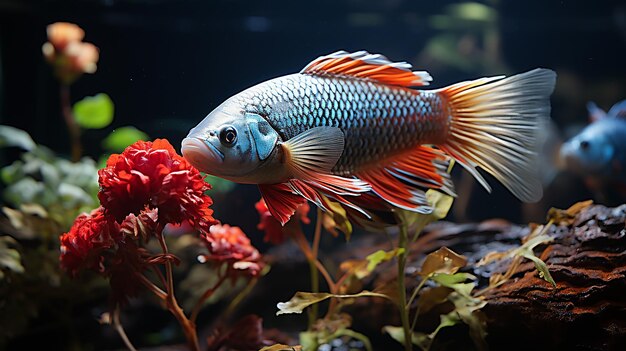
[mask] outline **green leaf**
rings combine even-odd
[[[101,93],[91,97],[86,97],[73,105],[73,113],[77,124],[83,128],[90,129],[100,129],[110,125],[113,119],[114,111],[114,105],[108,94]]]
[[[0,125],[0,147],[19,147],[23,149],[29,151],[37,148],[35,143],[28,133],[20,129],[9,126],[4,125]]]
[[[450,274],[444,273],[440,273],[434,274],[430,279],[436,282],[443,286],[449,287],[455,284],[462,283],[468,280],[476,280],[476,277],[473,275],[468,273],[460,272],[461,273]]]
[[[438,191],[431,189],[426,192],[426,198],[433,210],[430,214],[422,214],[411,211],[398,209],[396,212],[399,219],[408,227],[415,231],[415,235],[413,237],[413,242],[426,226],[431,223],[444,218],[447,214],[451,207],[454,199],[453,197]]]
[[[149,135],[131,126],[127,126],[125,127],[121,127],[116,129],[110,134],[102,141],[102,146],[107,150],[114,152],[122,152],[125,148],[139,140],[147,140]]]
[[[458,270],[466,265],[467,261],[465,257],[454,252],[446,247],[442,247],[436,251],[429,254],[426,258],[419,274],[423,276],[429,276],[436,273],[443,273],[452,274],[457,272]]]
[[[543,279],[551,284],[556,289],[556,284],[549,271],[547,266],[545,262],[539,258],[530,250],[525,250],[521,252],[522,256],[533,261],[537,270],[539,271],[539,276]]]
[[[368,262],[367,267],[367,271],[371,272],[381,263],[388,261],[401,254],[405,251],[403,248],[397,248],[390,251],[379,250],[367,256],[366,258]]]
[[[276,315],[295,313],[300,314],[307,307],[330,298],[346,298],[369,297],[380,297],[388,299],[392,299],[388,295],[367,291],[363,291],[356,294],[338,295],[340,294],[320,293],[298,292],[288,301],[276,304],[279,311],[277,311]]]

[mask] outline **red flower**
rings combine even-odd
[[[274,244],[279,244],[285,241],[285,236],[283,232],[283,227],[277,219],[272,216],[263,198],[262,198],[254,205],[260,216],[260,221],[256,228],[265,232],[264,241]],[[293,218],[299,219],[303,224],[310,224],[310,219],[307,217],[311,207],[305,202],[298,207]]]
[[[252,246],[250,240],[239,227],[232,227],[226,224],[212,225],[208,234],[204,236],[205,242],[209,252],[204,258],[208,261],[219,262],[217,263],[226,262],[230,265],[231,272],[241,272],[255,277],[259,273],[263,266],[260,254],[257,249]]]
[[[135,295],[140,288],[140,284],[135,273],[140,273],[144,270],[148,263],[145,257],[149,256],[144,249],[139,247],[139,239],[145,236],[145,231],[150,231],[156,226],[153,220],[155,216],[154,212],[144,212],[138,216],[130,215],[120,224],[116,223],[113,219],[106,216],[103,208],[100,207],[89,214],[81,214],[75,221],[70,231],[61,236],[61,252],[60,261],[61,267],[74,277],[84,270],[93,270],[110,279],[113,300],[121,303],[125,302],[127,297]]]
[[[61,245],[61,250],[60,263],[62,268],[68,272],[71,276],[76,276],[82,269],[91,269],[102,273],[105,271],[104,260],[104,253],[109,249],[113,248],[120,236],[117,230],[118,226],[115,222],[106,218],[102,206],[88,214],[83,214],[77,217],[69,232],[64,234],[60,237]]]
[[[99,183],[101,189],[98,196],[107,214],[114,216],[119,223],[129,214],[138,214],[146,208],[158,209],[158,222],[164,225],[168,223],[178,223],[186,221],[206,233],[210,226],[216,222],[212,216],[213,211],[209,207],[212,203],[211,198],[203,193],[211,187],[204,181],[199,171],[192,166],[181,156],[177,154],[169,142],[163,139],[158,139],[153,142],[139,141],[129,147],[121,154],[112,154],[107,163],[107,167],[99,171]]]

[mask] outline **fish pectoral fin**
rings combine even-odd
[[[340,195],[354,195],[371,190],[368,184],[358,179],[342,177],[331,174],[332,169],[340,158],[344,147],[344,135],[340,128],[324,126],[310,129],[281,144],[285,165],[295,178],[303,180],[316,187],[328,193]]]
[[[281,144],[284,154],[284,161],[286,165],[296,171],[305,172],[303,171],[313,172],[330,173],[343,152],[344,146],[344,135],[341,129],[336,127],[323,126],[312,128],[296,136]]]
[[[437,189],[455,197],[453,185],[448,172],[448,157],[441,151],[425,146],[420,146],[415,149],[392,160],[383,167],[371,169],[357,174],[358,177],[371,185],[373,192],[386,201],[394,206],[407,210],[422,213],[430,213],[432,210],[425,196],[425,191],[429,189]]]
[[[432,78],[428,72],[424,71],[412,71],[412,66],[406,62],[393,62],[389,60],[384,56],[380,54],[371,54],[365,51],[361,51],[350,53],[343,51],[339,51],[334,53],[317,58],[306,66],[300,73],[304,74],[319,75],[339,75],[374,80],[382,83],[407,87],[428,85]]]
[[[280,183],[278,184],[259,184],[259,189],[271,215],[279,221],[283,225],[287,223],[298,207],[307,200],[303,197],[292,192],[291,188],[285,183]]]

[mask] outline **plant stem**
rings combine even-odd
[[[212,296],[214,292],[218,289],[228,276],[225,274],[220,276],[218,280],[214,285],[214,286],[206,290],[194,306],[190,319],[191,322],[195,324],[198,315],[204,304],[206,300]]]
[[[321,236],[322,212],[318,207],[316,219],[316,224],[312,248],[312,255],[311,260],[309,260],[310,275],[311,281],[311,292],[315,293],[319,293],[319,273],[316,264],[318,260],[319,245]],[[317,319],[319,311],[319,307],[318,304],[314,304],[309,311],[309,329],[313,328],[313,325]]]
[[[173,279],[173,270],[171,261],[167,260],[165,264],[166,268],[166,279],[167,285],[165,301],[168,310],[172,313],[179,323],[181,325],[189,346],[191,350],[196,351],[200,350],[196,329],[195,323],[189,320],[182,309],[178,304],[174,294]],[[157,229],[156,234],[164,254],[169,254],[167,246],[162,232],[164,227],[160,225]]]
[[[408,310],[406,303],[405,268],[407,259],[408,237],[406,224],[402,223],[399,227],[398,249],[403,249],[397,258],[398,272],[397,281],[398,279],[398,293],[399,299],[398,304],[404,335],[404,345],[405,351],[412,351],[412,339],[411,337],[412,333],[410,328]]]
[[[137,277],[142,284],[151,291],[159,298],[163,300],[165,300],[167,295],[168,294],[159,288],[147,278],[139,272],[135,272],[135,277]]]
[[[128,337],[123,328],[121,324],[119,314],[120,316],[120,307],[116,306],[113,312],[112,321],[113,321],[113,325],[115,329],[118,333],[122,339],[126,347],[131,351],[136,351],[136,349],[131,342]]]
[[[315,229],[314,246],[312,249],[300,227],[294,227],[287,229],[288,233],[298,246],[306,258],[309,264],[309,269],[311,273],[311,289],[315,292],[319,292],[319,278],[318,273],[321,273],[325,280],[332,295],[337,293],[337,285],[324,266],[317,258],[317,251],[319,247],[319,236],[321,236],[321,224],[322,216],[318,216],[318,224]],[[309,330],[317,318],[318,310],[314,304],[309,313]],[[327,314],[328,316],[335,305],[334,299],[331,299]]]
[[[81,131],[79,125],[77,124],[72,111],[70,96],[70,87],[66,84],[62,84],[60,88],[60,101],[62,110],[62,114],[66,123],[70,137],[71,145],[71,159],[74,163],[80,160],[82,153],[82,146],[80,141],[80,137]]]

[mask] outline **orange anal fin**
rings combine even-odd
[[[266,203],[271,215],[279,221],[283,226],[289,220],[299,206],[307,200],[299,195],[293,193],[291,189],[288,185],[283,183],[284,184],[258,184],[262,196]]]
[[[454,196],[453,186],[447,170],[447,157],[440,151],[424,146],[420,146],[406,154],[402,155],[391,161],[383,167],[368,170],[357,174],[358,177],[370,184],[374,193],[392,205],[407,210],[427,213],[431,210],[425,196],[425,189],[439,189]]]

